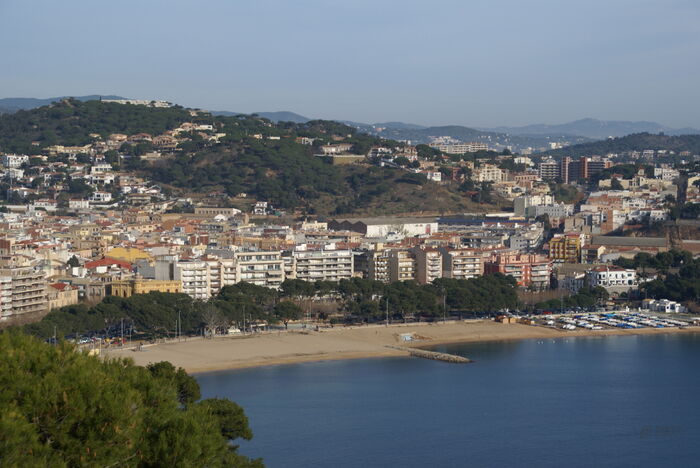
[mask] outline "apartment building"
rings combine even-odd
[[[560,164],[553,159],[549,159],[541,162],[538,167],[538,174],[541,179],[546,180],[554,180],[559,178],[560,174]]]
[[[334,250],[331,248],[323,250],[309,250],[302,246],[292,253],[296,262],[296,277],[301,280],[308,281],[338,281],[352,278],[354,273],[354,265],[353,252],[350,250]]]
[[[508,171],[504,169],[500,169],[498,166],[491,164],[483,164],[483,165],[473,170],[472,179],[476,182],[501,182],[506,180],[507,178]]]
[[[483,143],[475,142],[467,142],[465,143],[446,144],[440,143],[431,143],[429,146],[442,152],[449,154],[462,154],[480,151],[487,151],[489,146]]]
[[[527,287],[531,287],[535,289],[544,289],[549,288],[552,269],[552,262],[546,257],[541,255],[531,254],[523,254],[515,252],[503,252],[492,255],[490,259],[485,262],[484,269],[485,274],[500,273],[511,276],[516,280],[519,286]]]
[[[360,265],[361,271],[366,272],[366,278],[373,281],[378,281],[386,283],[390,282],[389,275],[389,250],[385,249],[365,251],[358,258]]]
[[[34,317],[48,311],[47,290],[47,283],[43,273],[30,267],[0,269],[0,320],[6,320],[23,316],[30,316]]]
[[[527,212],[528,208],[539,205],[551,205],[555,202],[551,195],[526,195],[518,197],[513,200],[514,206],[514,212],[515,216],[519,217],[523,217],[527,216]]]
[[[415,279],[415,261],[411,252],[403,249],[394,249],[389,252],[389,282],[404,281],[411,281]]]
[[[182,285],[182,292],[190,296],[195,299],[206,300],[212,295],[210,266],[206,261],[196,260],[181,260],[170,265],[172,274],[171,280],[180,281]],[[165,279],[156,277],[160,280]]]
[[[205,256],[197,259],[160,259],[155,262],[154,279],[161,281],[179,281],[181,285],[181,292],[187,294],[196,299],[205,300],[216,294],[225,286],[243,282],[271,288],[279,288],[285,278],[285,262],[280,251],[240,251],[234,253],[232,258],[222,258]]]
[[[527,227],[527,228],[516,231],[509,239],[509,245],[511,249],[522,251],[530,251],[539,248],[543,241],[544,229],[542,224],[538,223]]]
[[[473,249],[458,249],[441,247],[439,250],[442,256],[442,276],[446,278],[463,279],[467,279],[481,276],[484,272],[484,266],[485,256],[484,251]]]
[[[442,268],[443,261],[441,252],[437,249],[433,248],[427,248],[415,247],[412,251],[415,261],[415,280],[421,284],[427,284],[431,283],[436,279],[441,278],[443,273]]]
[[[549,258],[556,262],[571,263],[578,263],[581,258],[581,250],[583,246],[583,235],[574,233],[570,233],[568,234],[559,234],[554,236],[549,242]]]
[[[234,266],[229,268],[235,268],[235,283],[244,282],[276,289],[280,287],[285,278],[285,261],[282,257],[282,251],[240,251],[235,253],[234,260]],[[224,270],[223,285],[230,284],[232,269]]]
[[[5,168],[19,168],[23,164],[29,162],[29,156],[27,155],[7,154],[3,154],[0,161]]]

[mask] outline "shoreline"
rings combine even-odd
[[[230,337],[226,336],[211,339],[191,338],[181,341],[144,346],[143,351],[127,348],[106,350],[103,355],[108,358],[132,358],[137,365],[146,365],[153,362],[168,361],[177,367],[182,367],[189,373],[204,373],[310,362],[409,356],[406,352],[385,347],[393,345],[425,349],[436,345],[549,338],[553,339],[564,338],[691,333],[700,333],[700,327],[678,328],[665,328],[586,330],[569,331],[538,326],[519,324],[502,324],[486,320],[468,320],[443,323],[433,323],[374,325],[325,329],[318,331],[302,331],[270,332],[252,335]],[[400,341],[399,334],[411,333],[419,340],[406,342]]]

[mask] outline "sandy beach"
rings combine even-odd
[[[141,352],[131,348],[104,350],[103,355],[109,357],[129,357],[142,366],[153,362],[168,361],[192,373],[314,361],[395,356],[406,356],[406,352],[388,348],[387,345],[422,347],[445,343],[490,341],[541,338],[671,333],[691,333],[700,331],[697,327],[684,329],[671,329],[607,330],[593,331],[583,330],[569,331],[519,324],[503,324],[485,320],[473,320],[433,324],[402,324],[389,326],[379,325],[356,327],[338,327],[305,332],[279,332],[261,333],[245,336],[224,336],[211,339],[191,338],[182,341],[143,346]],[[401,341],[400,334],[412,333],[419,340],[406,343]]]

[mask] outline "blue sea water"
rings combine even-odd
[[[241,454],[263,458],[268,467],[461,467],[520,466],[685,467],[700,466],[700,334],[545,339],[440,346],[433,349],[468,356],[477,362],[465,366],[410,357],[316,362],[196,375],[204,397],[227,397],[244,406],[255,436],[251,442],[241,442]]]

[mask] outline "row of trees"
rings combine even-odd
[[[676,249],[673,249],[667,252],[661,252],[654,255],[645,252],[641,252],[637,254],[631,259],[620,257],[612,263],[623,268],[636,269],[652,268],[664,272],[673,267],[677,268],[694,263],[693,256],[690,252]]]
[[[173,336],[178,329],[184,334],[200,334],[227,325],[243,326],[252,322],[283,323],[299,319],[310,310],[313,303],[323,300],[334,306],[342,320],[350,322],[368,322],[385,320],[387,312],[391,320],[405,320],[418,318],[433,319],[446,315],[491,312],[518,307],[516,284],[512,277],[495,274],[467,280],[439,279],[432,284],[420,285],[414,282],[397,282],[389,284],[357,278],[338,282],[318,281],[286,280],[279,290],[243,283],[227,286],[207,302],[194,300],[185,294],[162,293],[154,292],[125,298],[110,296],[92,307],[83,304],[68,306],[51,312],[39,322],[23,327],[28,333],[44,338],[87,335],[91,334],[117,336],[133,330],[151,336]]]
[[[656,279],[641,284],[640,289],[644,297],[659,299],[664,298],[676,301],[697,301],[700,296],[700,259],[694,259],[690,252],[674,249],[667,252],[661,252],[655,255],[640,253],[629,259],[620,258],[613,263],[624,268],[643,269],[648,268],[655,269],[659,275]]]
[[[609,296],[608,292],[603,288],[598,286],[596,287],[585,286],[579,290],[576,294],[568,296],[563,296],[559,299],[553,299],[536,304],[534,309],[547,310],[558,310],[562,308],[566,309],[577,308],[587,308],[595,306],[606,300]]]

